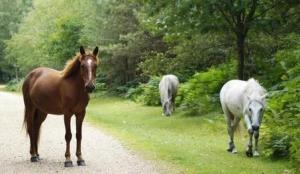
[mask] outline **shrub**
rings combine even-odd
[[[16,80],[18,79],[14,79],[10,81],[6,84],[6,90],[10,91],[19,92],[21,91],[22,85],[24,81],[24,79]]]
[[[146,105],[152,106],[156,106],[160,104],[159,87],[160,77],[151,77],[147,84],[140,84],[138,87],[129,89],[126,95],[126,98],[129,98],[133,100],[133,101],[140,102]]]
[[[266,154],[274,158],[281,158],[283,157],[291,159],[291,160],[294,165],[297,172],[300,172],[300,165],[299,167],[300,159],[300,99],[300,66],[298,62],[300,62],[300,51],[299,47],[296,49],[290,49],[279,51],[276,55],[276,60],[282,65],[282,69],[286,72],[282,74],[283,82],[280,82],[270,93],[270,98],[268,101],[267,109],[265,114],[266,130],[266,135],[264,139],[264,142],[266,146]]]
[[[274,158],[279,158],[286,157],[291,159],[295,164],[300,164],[300,112],[300,76],[292,80],[282,83],[283,89],[276,91],[270,92],[271,97],[268,102],[268,106],[265,115],[265,121],[267,126],[266,131],[266,135],[265,142],[267,150],[266,154]],[[298,170],[300,169],[298,165]]]
[[[196,114],[204,114],[214,110],[214,108],[218,106],[219,100],[219,92],[223,84],[234,77],[235,73],[234,71],[236,66],[235,63],[230,63],[228,64],[224,64],[218,67],[212,67],[207,70],[209,71],[196,73],[193,77],[181,86],[178,93],[177,101],[181,106],[181,108],[191,115]]]

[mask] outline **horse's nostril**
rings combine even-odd
[[[252,128],[254,130],[258,130],[259,128],[259,126],[255,125],[253,125]]]
[[[93,85],[87,85],[86,88],[87,92],[89,92],[89,93],[93,91],[95,88],[95,86]]]

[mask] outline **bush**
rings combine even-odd
[[[290,49],[279,51],[276,55],[276,60],[282,65],[282,69],[286,72],[282,74],[281,79],[284,80],[274,87],[273,91],[270,92],[270,98],[268,101],[267,109],[265,114],[266,130],[266,134],[264,140],[267,149],[265,153],[270,156],[274,158],[290,158],[295,167],[296,172],[300,172],[300,165],[299,167],[300,159],[300,99],[300,66],[298,62],[300,61],[300,49],[298,48],[296,49]]]
[[[230,63],[228,64],[224,64],[218,67],[212,67],[205,72],[200,72],[195,74],[192,78],[182,85],[179,90],[177,99],[177,103],[181,105],[181,108],[191,115],[198,114],[204,114],[214,110],[214,108],[218,106],[219,102],[219,92],[223,84],[235,76],[235,71],[236,67],[235,63]]]
[[[138,87],[129,89],[126,95],[126,98],[129,98],[133,100],[133,101],[140,102],[146,105],[151,106],[156,106],[160,104],[159,87],[160,77],[151,77],[147,84],[140,84]]]
[[[15,79],[14,79],[10,81],[6,84],[6,90],[15,92],[19,92],[21,91],[22,85],[24,81],[24,79],[19,80]]]
[[[300,112],[300,76],[292,80],[282,83],[283,89],[276,91],[270,92],[271,97],[268,102],[268,106],[266,111],[265,118],[266,126],[267,124],[266,133],[265,144],[267,149],[266,154],[274,158],[281,158],[285,157],[289,158],[296,164],[300,164]],[[299,166],[295,165],[299,168],[297,169],[300,170]]]

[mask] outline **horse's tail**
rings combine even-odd
[[[24,104],[25,105],[24,116],[23,127],[25,127],[27,134],[28,134],[33,125],[33,118],[35,114],[35,111],[33,107],[32,101],[31,101],[29,93],[30,93],[30,89],[29,78],[26,78],[26,79],[23,84],[22,88]]]

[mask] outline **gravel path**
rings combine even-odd
[[[83,156],[86,162],[87,166],[83,167],[78,167],[76,164],[75,147],[76,140],[75,136],[74,117],[72,119],[72,129],[73,137],[71,143],[71,151],[74,168],[64,168],[64,154],[65,150],[64,129],[63,117],[59,116],[49,115],[43,124],[40,141],[39,152],[42,159],[41,162],[35,163],[30,163],[29,144],[29,137],[25,135],[25,131],[22,127],[24,104],[21,96],[4,92],[0,92],[0,174],[5,174],[18,173],[27,174],[37,173],[41,174],[48,173],[73,173],[71,174],[83,173],[87,174],[92,173],[106,173],[127,174],[141,173],[145,174],[160,173],[170,173],[166,171],[163,172],[161,167],[157,166],[155,162],[142,159],[125,148],[114,138],[104,133],[85,122],[83,126],[83,133],[82,148]]]

